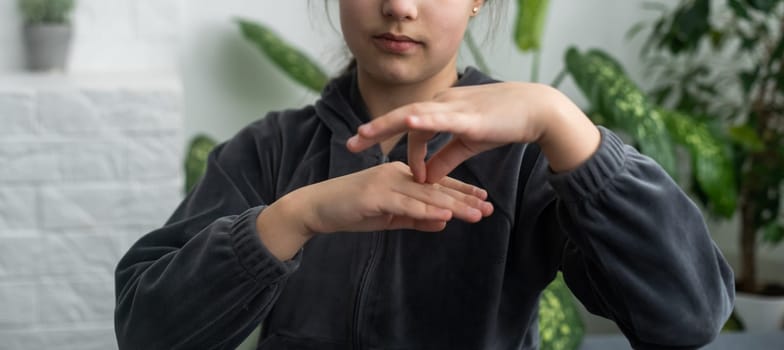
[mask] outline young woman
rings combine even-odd
[[[656,163],[621,142],[611,131],[593,125],[575,104],[557,90],[538,84],[496,82],[474,69],[457,72],[457,52],[468,23],[486,5],[483,0],[339,0],[344,39],[356,59],[356,67],[330,83],[314,106],[271,114],[247,127],[211,153],[205,177],[163,227],[139,239],[117,266],[116,332],[121,349],[204,349],[236,347],[259,323],[264,325],[259,349],[535,349],[537,345],[537,304],[541,290],[562,270],[570,289],[590,311],[614,320],[637,349],[695,348],[711,341],[731,311],[734,294],[732,272],[710,238],[699,210]]]

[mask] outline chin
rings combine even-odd
[[[422,65],[410,64],[411,63],[404,64],[394,63],[396,64],[372,65],[366,69],[365,69],[369,76],[381,83],[396,85],[405,85],[420,82],[426,79],[428,75],[426,71],[422,69]]]

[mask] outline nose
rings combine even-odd
[[[418,13],[417,4],[417,0],[384,0],[382,6],[382,12],[384,16],[396,20],[416,20]]]

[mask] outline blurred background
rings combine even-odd
[[[190,140],[201,134],[219,142],[229,138],[243,126],[273,110],[300,107],[314,101],[318,95],[289,77],[285,65],[263,52],[264,44],[244,37],[235,19],[240,17],[263,25],[332,76],[348,62],[336,12],[318,1],[77,0],[63,18],[36,14],[17,0],[0,0],[0,349],[116,349],[113,333],[114,267],[125,250],[140,236],[162,224],[184,195],[185,177],[184,164]],[[661,63],[641,54],[646,43],[655,42],[668,60],[690,50],[712,57],[702,42],[734,33],[719,19],[706,20],[707,27],[683,29],[672,23],[700,23],[699,1],[557,0],[509,2],[499,7],[494,29],[486,12],[470,28],[476,41],[475,51],[466,45],[460,55],[461,65],[485,65],[497,79],[552,82],[600,121],[619,124],[631,143],[645,147],[646,141],[613,118],[612,95],[586,94],[595,78],[580,70],[595,64],[622,65],[622,81],[650,99],[650,103],[690,114],[709,115],[717,107],[683,102],[685,94],[670,96],[677,82],[662,93],[662,77],[680,76],[685,81],[703,81],[666,70],[651,73]],[[735,196],[728,205],[720,196],[726,193],[741,196],[733,187],[749,174],[740,172],[728,188],[693,175],[699,163],[695,144],[672,142],[674,160],[671,172],[705,208],[714,240],[739,272],[743,215]],[[759,215],[772,224],[758,229],[765,238],[753,238],[757,279],[784,284],[784,246],[776,244],[782,223],[780,210]],[[724,165],[739,171],[755,150],[750,144],[765,143],[761,134],[755,137],[752,129],[730,130],[731,140],[718,139],[722,149],[749,148],[731,153]],[[60,31],[52,42],[61,44],[71,37],[65,63],[31,62],[31,45],[42,45],[42,32]],[[617,334],[613,324],[580,311],[580,335]],[[716,7],[724,6],[731,21],[743,22],[733,4],[759,12],[755,1],[714,1]],[[743,95],[755,91],[753,78],[749,89],[731,93],[728,101],[742,103],[738,113],[756,116]],[[776,31],[781,19],[759,19],[770,26],[771,53],[774,57],[784,29]],[[532,21],[524,27],[541,34],[521,41],[517,28],[524,15]],[[68,24],[66,29],[30,29],[31,25],[49,21]],[[743,44],[730,45],[719,50],[730,62]],[[677,30],[686,30],[685,49],[673,50]],[[731,83],[713,79],[712,93],[719,95]],[[781,59],[768,67],[773,80],[782,73]],[[779,209],[781,176],[774,172],[776,186],[775,209]],[[773,1],[768,13],[781,14],[781,2]],[[48,47],[37,48],[44,58],[57,56]],[[778,103],[784,93],[772,89],[772,102]],[[569,47],[577,48],[570,62],[565,58]],[[780,153],[771,153],[772,163],[781,163]],[[603,55],[590,56],[589,49],[600,49]],[[674,66],[685,66],[687,61],[667,61]],[[781,329],[782,311],[774,328]],[[678,22],[677,9],[687,21]],[[709,127],[706,134],[722,134]],[[616,61],[601,61],[605,54]],[[530,12],[521,13],[527,2]]]

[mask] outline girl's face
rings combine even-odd
[[[340,0],[340,14],[342,31],[347,44],[357,61],[359,70],[375,80],[390,84],[408,84],[421,82],[440,73],[454,74],[456,67],[457,53],[470,18],[474,15],[473,8],[481,6],[485,0]]]

